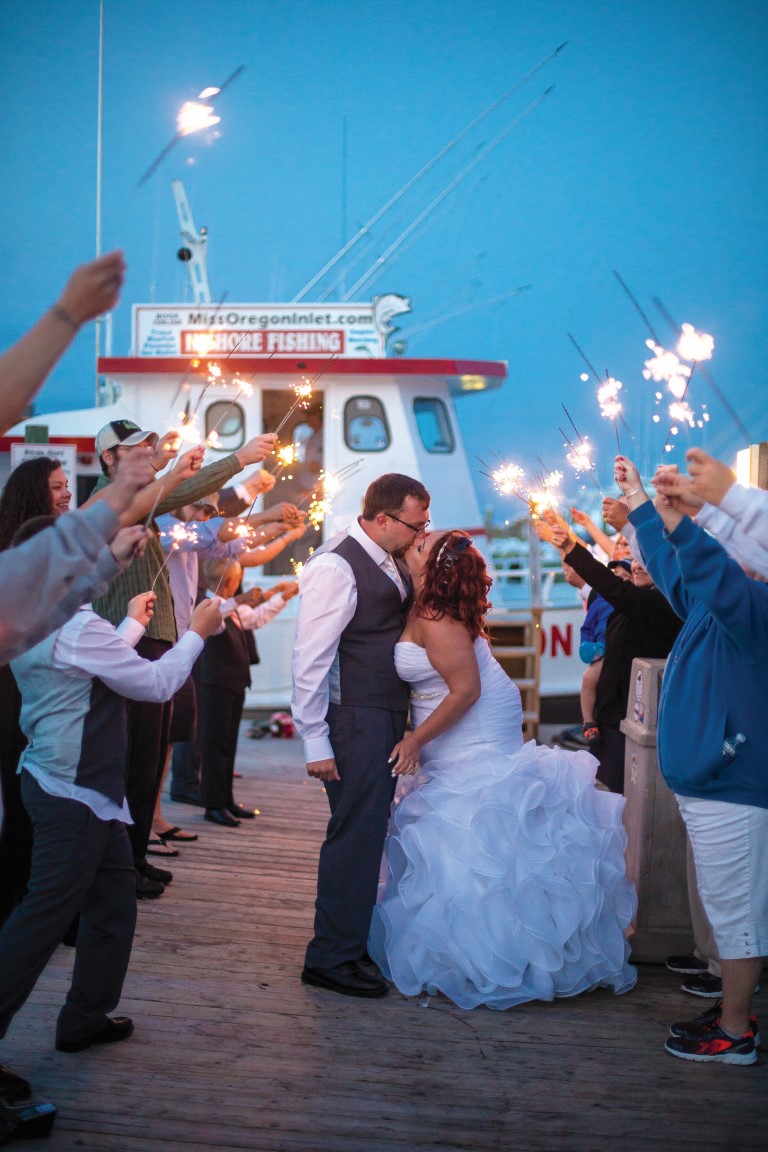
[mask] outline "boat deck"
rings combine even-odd
[[[328,811],[318,786],[304,775],[299,742],[241,740],[239,799],[260,806],[262,817],[233,831],[203,823],[201,810],[168,803],[165,814],[201,834],[174,862],[175,881],[160,901],[141,903],[133,956],[120,1011],[133,1016],[137,1031],[128,1042],[71,1056],[53,1051],[54,1018],[67,989],[73,950],[60,947],[2,1045],[2,1058],[34,1083],[36,1097],[55,1101],[60,1112],[51,1139],[24,1144],[30,1151],[227,1152],[415,1152],[547,1149],[562,1152],[765,1149],[768,1145],[768,1077],[765,1057],[749,1068],[701,1065],[672,1059],[661,1049],[669,1021],[693,1017],[708,1004],[680,993],[678,979],[661,967],[643,966],[637,989],[621,998],[605,990],[555,1004],[536,1003],[503,1013],[459,1010],[444,1000],[405,999],[396,993],[376,1002],[348,999],[300,985],[299,972],[312,920],[316,859]],[[758,1009],[768,1027],[768,989],[758,995]]]

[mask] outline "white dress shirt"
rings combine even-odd
[[[186,680],[204,645],[198,633],[188,632],[157,661],[148,661],[133,650],[146,629],[130,616],[116,628],[93,612],[90,605],[85,605],[61,628],[52,652],[52,667],[70,676],[84,679],[97,678],[115,692],[129,699],[153,702],[168,701]],[[97,791],[66,782],[51,775],[22,755],[19,771],[22,767],[32,775],[43,790],[52,795],[76,800],[86,805],[100,819],[133,823],[126,800],[121,807]]]
[[[235,597],[222,600],[220,606],[222,617],[236,614],[243,629],[255,630],[265,626],[284,608],[287,603],[280,594],[276,594],[255,607],[244,604],[238,604]],[[214,635],[220,635],[224,630],[224,623],[215,631]],[[206,598],[212,598],[214,594],[210,589],[206,591]]]
[[[338,684],[332,673],[341,634],[354,615],[357,605],[357,587],[351,567],[337,552],[329,551],[317,553],[301,572],[300,583],[301,598],[294,649],[292,711],[297,730],[304,743],[306,763],[334,757],[326,718],[329,702],[338,702]],[[389,554],[367,535],[358,520],[338,540],[351,536],[396,584],[403,599],[408,594]]]

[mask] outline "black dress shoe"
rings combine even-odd
[[[6,1065],[0,1065],[0,1100],[6,1103],[16,1103],[28,1099],[31,1093],[31,1088],[29,1082],[14,1073]]]
[[[134,1030],[132,1019],[125,1017],[107,1018],[103,1026],[89,1036],[80,1040],[70,1041],[55,1039],[55,1050],[71,1053],[82,1051],[94,1045],[110,1043],[122,1041],[130,1037]]]
[[[254,819],[256,815],[256,811],[245,807],[239,803],[233,802],[227,805],[227,809],[232,816],[239,820],[242,819]]]
[[[153,880],[137,871],[136,872],[136,895],[137,899],[154,899],[159,897],[165,892],[165,885],[159,881]]]
[[[230,827],[239,827],[240,821],[225,808],[219,809],[206,809],[204,818],[208,821],[221,826]]]
[[[199,807],[206,807],[200,795],[196,793],[171,793],[170,797],[171,801],[183,803]]]
[[[324,969],[308,966],[304,967],[301,977],[303,983],[333,991],[343,995],[364,998],[379,998],[388,994],[389,988],[383,978],[372,977],[361,968],[355,960],[338,965],[331,969]]]
[[[378,966],[366,951],[363,956],[359,958],[356,962],[365,975],[377,981],[382,981],[386,982]]]
[[[165,885],[170,884],[173,878],[173,873],[166,869],[158,868],[145,860],[135,864],[137,872],[146,879],[159,882]]]

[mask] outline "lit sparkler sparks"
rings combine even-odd
[[[559,471],[553,471],[541,480],[540,488],[528,492],[528,500],[533,520],[540,518],[545,511],[557,509],[559,500],[559,488],[563,478],[563,473]]]
[[[171,544],[163,563],[156,573],[151,588],[152,593],[162,572],[166,567],[172,554],[180,549],[181,545],[188,542],[193,545],[198,542],[198,533],[193,529],[187,527],[183,523],[179,522],[173,526],[169,532],[159,532],[160,537],[166,537],[171,539]]]
[[[707,333],[699,332],[689,323],[682,323],[681,334],[677,344],[677,351],[681,358],[685,360],[698,362],[711,359],[714,348],[714,338]]]
[[[300,509],[305,502],[307,506],[307,518],[310,525],[318,532],[325,519],[332,511],[332,503],[345,481],[353,475],[362,465],[362,461],[356,460],[342,468],[336,473],[321,471],[315,489],[297,505]]]
[[[623,386],[622,382],[612,377],[608,376],[598,389],[597,394],[598,403],[600,408],[601,416],[615,422],[623,409],[622,405],[618,398],[619,393]]]
[[[180,139],[197,132],[213,127],[220,122],[221,117],[214,115],[214,106],[200,102],[221,94],[239,75],[244,70],[241,65],[225,82],[220,88],[210,87],[203,88],[196,101],[188,101],[183,104],[177,116],[176,133],[152,163],[140,179],[136,187],[139,188],[147,182]]]
[[[312,395],[312,384],[305,378],[303,383],[294,385],[293,388],[296,398],[294,402],[278,425],[274,433],[278,435],[280,431],[287,422],[295,410],[300,406],[307,407]]]

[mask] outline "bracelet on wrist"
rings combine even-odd
[[[641,487],[630,492],[625,494],[625,498],[629,498],[633,496],[644,492],[644,489]]]
[[[80,325],[71,315],[71,314],[59,305],[56,305],[51,308],[51,313],[56,319],[72,328],[76,332],[80,330]]]

